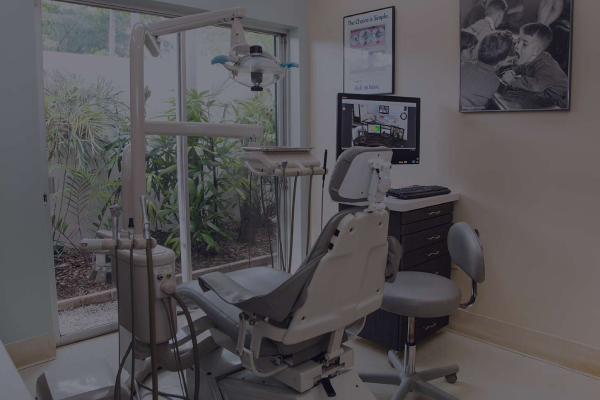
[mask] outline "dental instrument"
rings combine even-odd
[[[323,219],[324,199],[325,178],[325,174],[324,173],[322,180],[321,202],[321,231],[323,228]],[[327,148],[324,153],[324,158],[323,167],[326,171],[327,167],[327,157],[328,153]]]

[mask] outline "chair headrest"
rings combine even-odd
[[[372,177],[372,170],[366,162],[370,159],[379,157],[390,163],[393,155],[393,150],[386,147],[353,147],[344,151],[338,159],[331,175],[329,186],[329,191],[332,201],[348,203],[366,202],[368,199],[368,192]]]

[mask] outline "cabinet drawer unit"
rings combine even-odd
[[[400,267],[400,271],[410,271],[436,274],[449,279],[451,274],[451,260],[447,246],[447,237],[453,222],[453,216],[454,202],[404,212],[390,211],[389,235],[399,240],[403,247],[404,252]],[[403,350],[407,335],[407,317],[379,309],[367,317],[364,327],[359,336],[376,343],[388,349],[399,351]],[[449,324],[449,316],[445,316],[438,318],[416,319],[415,330],[415,340],[418,342],[432,335]],[[352,206],[340,205],[340,211]],[[401,279],[401,272],[397,279]]]

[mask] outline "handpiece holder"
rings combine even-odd
[[[146,196],[143,194],[140,198],[142,210],[143,220],[143,236],[145,240],[147,240],[151,239],[151,235],[150,228],[151,226],[148,218],[147,211],[146,200]]]
[[[325,175],[327,170],[321,167],[320,161],[315,157],[311,153],[312,148],[294,147],[245,147],[243,155],[245,165],[254,175],[259,176],[293,177],[304,176]]]
[[[126,238],[120,238],[118,241],[111,238],[112,239],[84,239],[80,241],[79,246],[81,250],[90,252],[107,251],[112,251],[116,248],[119,250],[130,250],[132,241]],[[136,250],[144,250],[147,246],[147,240],[138,237],[133,239],[133,248]],[[157,246],[157,241],[153,238],[151,242],[151,247],[154,248]]]
[[[120,206],[116,205],[112,205],[110,208],[111,217],[112,229],[112,234],[113,240],[115,240],[117,246],[118,246],[119,238],[119,228],[118,219],[121,214]]]

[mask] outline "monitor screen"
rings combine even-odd
[[[381,132],[381,125],[368,125],[368,133],[376,134],[380,134]]]
[[[344,94],[338,94],[337,144],[337,157],[346,149],[355,146],[377,147],[381,146],[392,148],[395,152],[391,163],[398,164],[419,164],[420,158],[420,99],[391,96]],[[360,115],[360,121],[355,117]]]

